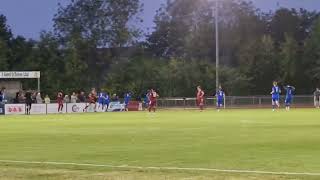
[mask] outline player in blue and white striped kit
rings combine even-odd
[[[131,100],[131,94],[132,93],[128,92],[126,93],[125,93],[124,97],[125,111],[129,111],[128,107]]]
[[[99,93],[98,102],[99,104],[98,109],[102,108],[103,111],[105,107],[105,102],[106,94],[102,92]]]
[[[217,111],[221,111],[219,110],[223,107],[224,103],[225,94],[221,86],[219,86],[219,89],[216,94],[217,102]]]
[[[270,93],[272,96],[272,102],[273,110],[274,112],[276,107],[280,108],[280,97],[281,89],[279,87],[277,82],[275,80],[273,83],[272,92]]]
[[[294,90],[295,92],[295,87],[288,85],[283,88],[286,90],[286,97],[285,102],[286,110],[288,111],[290,110],[291,102],[292,104],[293,94]]]
[[[108,110],[110,102],[110,97],[108,92],[106,92],[105,95],[104,103],[106,108],[106,110]]]

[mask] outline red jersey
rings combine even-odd
[[[57,101],[60,105],[61,104],[63,103],[63,99],[62,95],[59,94],[57,97]]]
[[[89,103],[95,103],[96,101],[96,100],[95,96],[91,96],[90,98],[89,96]]]
[[[149,99],[151,102],[155,102],[157,100],[157,96],[158,96],[156,92],[151,92],[149,95]]]
[[[202,91],[198,91],[197,94],[197,99],[203,99],[205,94],[204,91],[200,90]]]
[[[204,95],[205,95],[204,91],[200,90],[202,91],[198,91],[197,93],[197,97],[196,101],[198,106],[203,106],[204,104]]]

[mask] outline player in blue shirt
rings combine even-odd
[[[131,99],[131,93],[129,92],[124,95],[125,111],[129,111],[128,106]]]
[[[272,96],[272,102],[273,110],[274,112],[276,107],[280,108],[280,97],[281,89],[279,87],[277,82],[275,80],[273,83],[272,92],[270,93]]]
[[[150,94],[150,90],[148,90],[144,97],[144,98],[143,102],[145,107],[148,108],[149,104],[149,100],[150,102],[149,98]]]
[[[219,112],[222,107],[223,107],[224,103],[225,94],[221,86],[219,86],[219,90],[217,91],[215,97],[216,95],[217,101],[217,105],[216,103],[217,107],[217,111]]]
[[[98,104],[98,109],[102,108],[103,111],[105,107],[105,95],[106,97],[105,93],[101,92],[100,91],[98,98],[98,102],[99,106]]]
[[[291,102],[292,104],[293,94],[294,90],[295,92],[295,87],[288,85],[283,88],[286,90],[286,97],[285,102],[286,110],[288,111],[290,110]]]
[[[107,110],[108,110],[110,102],[110,98],[109,93],[105,93],[105,97],[104,102],[106,109]]]

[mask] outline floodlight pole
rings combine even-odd
[[[218,28],[219,22],[218,24],[219,19],[218,14],[219,16],[218,7],[218,0],[216,0],[215,5],[215,29],[216,35],[215,33],[216,45],[216,92],[218,91],[219,87],[219,26]]]
[[[40,77],[37,78],[38,82],[37,85],[38,83],[38,87],[37,88],[39,93],[41,91],[40,86]]]

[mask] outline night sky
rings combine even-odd
[[[15,35],[22,35],[28,38],[32,38],[37,39],[41,30],[52,30],[52,19],[57,9],[57,4],[60,3],[65,5],[68,4],[69,0],[1,0],[0,5],[0,14],[4,14],[8,18],[8,23]],[[273,10],[279,7],[298,8],[305,8],[309,10],[320,10],[320,0],[253,0],[257,7],[265,11]],[[153,25],[153,18],[157,10],[162,3],[166,2],[166,0],[141,0],[144,4],[144,11],[141,16],[143,17],[144,21],[141,26],[145,31],[149,28],[152,29]]]

